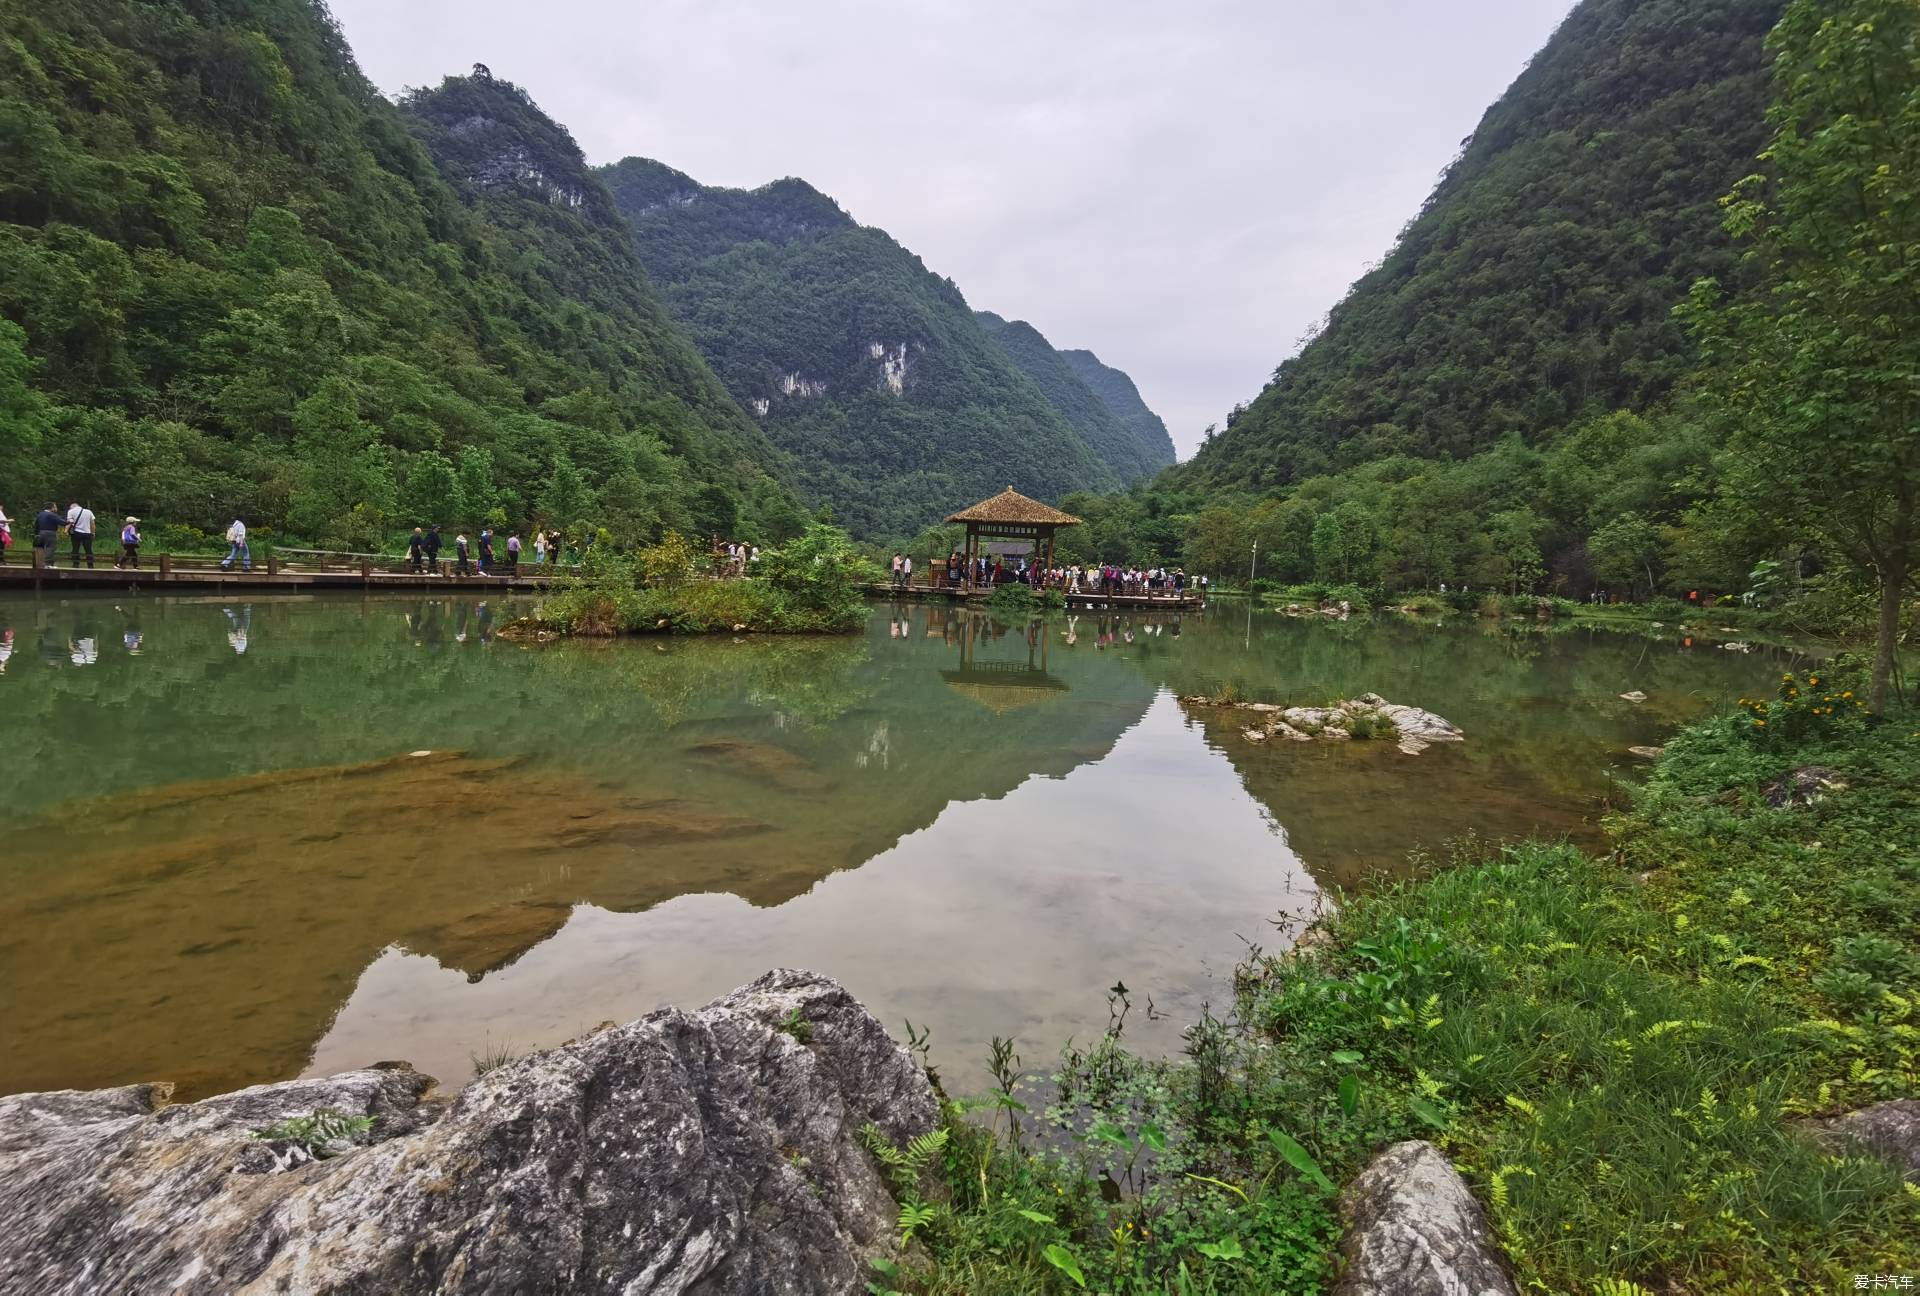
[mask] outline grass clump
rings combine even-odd
[[[1601,860],[1564,845],[1532,843],[1485,855],[1465,847],[1450,867],[1352,899],[1326,924],[1332,941],[1293,956],[1251,955],[1236,972],[1233,1011],[1195,1024],[1181,1059],[1146,1061],[1123,1047],[1124,1003],[1106,1039],[1062,1057],[1054,1106],[1026,1119],[1075,1132],[1019,1148],[949,1111],[949,1200],[919,1229],[931,1262],[890,1279],[899,1291],[1309,1292],[1333,1278],[1334,1192],[1385,1143],[1414,1136],[1435,1140],[1469,1178],[1524,1289],[1766,1292],[1849,1289],[1853,1274],[1920,1270],[1920,1195],[1889,1162],[1814,1144],[1800,1122],[1920,1091],[1920,717],[1909,711],[1879,724],[1824,702],[1847,668],[1822,679],[1793,727],[1757,727],[1750,707],[1677,736],[1632,805],[1611,823],[1614,856]],[[1810,803],[1780,796],[1781,776],[1812,765],[1825,772]]]

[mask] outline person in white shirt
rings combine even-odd
[[[236,517],[228,529],[225,536],[230,545],[230,552],[220,564],[222,570],[230,570],[236,558],[240,559],[244,571],[251,571],[250,551],[247,540],[247,528],[242,520]]]
[[[84,553],[87,567],[93,568],[93,541],[95,529],[95,518],[93,512],[77,501],[68,509],[67,520],[71,558],[77,567]]]
[[[902,586],[910,588],[912,584],[913,563],[910,554],[902,559]]]

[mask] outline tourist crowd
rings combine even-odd
[[[1027,558],[981,555],[971,560],[956,550],[943,563],[936,560],[929,582],[951,588],[969,584],[977,587],[1021,583],[1040,589],[1096,595],[1178,596],[1192,589],[1205,590],[1209,581],[1203,576],[1191,582],[1183,569],[1113,564],[1047,566],[1030,562]],[[912,586],[914,568],[911,556],[895,552],[891,561],[891,583],[897,588]]]

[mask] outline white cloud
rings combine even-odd
[[[865,223],[880,226],[961,287],[974,306],[1030,321],[1060,347],[1086,347],[1132,375],[1185,456],[1236,401],[1250,400],[1299,336],[1390,243],[1479,118],[1571,7],[1571,0],[1460,0],[1447,6],[1403,0],[1188,0],[951,0],[811,0],[800,4],[725,0],[545,0],[332,0],[364,71],[389,93],[482,63],[528,90],[597,163],[632,155],[655,157],[707,183],[752,187],[787,174],[807,179]]]

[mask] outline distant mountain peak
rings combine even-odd
[[[776,244],[855,227],[855,222],[837,203],[805,181],[792,177],[778,179],[750,190],[702,184],[685,173],[651,158],[629,157],[602,169],[600,175],[629,221],[641,222],[704,202],[725,206],[734,220],[750,223],[756,236]]]
[[[570,132],[546,115],[523,88],[492,75],[485,65],[477,64],[473,75],[445,77],[439,86],[411,91],[402,105],[433,137],[429,141],[444,174],[471,189],[498,194],[514,193],[553,205],[582,212],[598,222],[610,223],[618,219]]]

